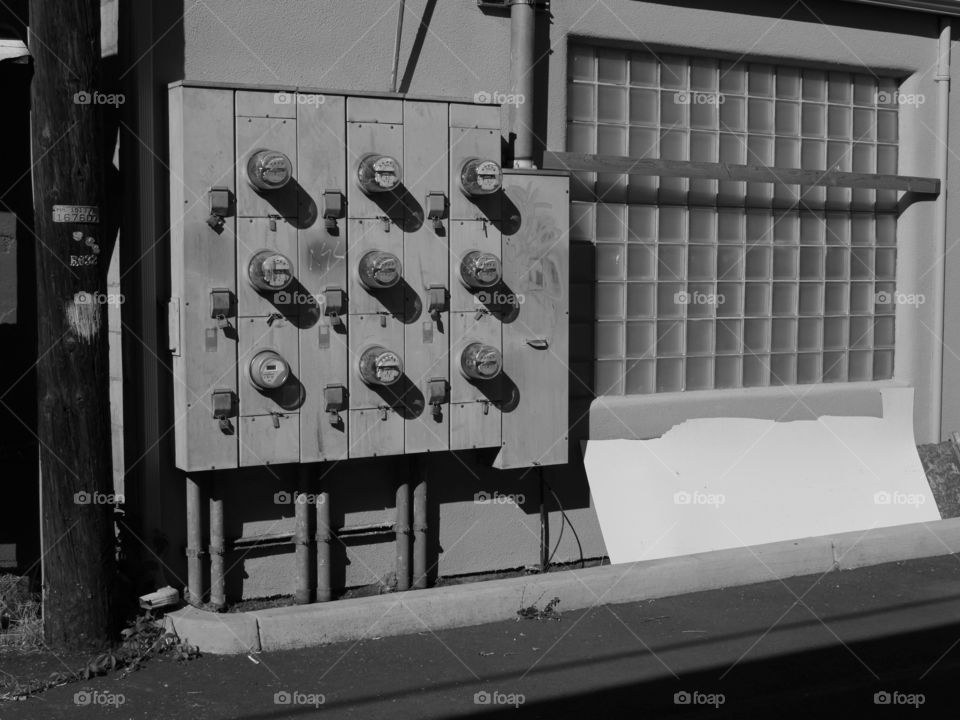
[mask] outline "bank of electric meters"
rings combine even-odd
[[[499,107],[475,104],[238,90],[178,84],[171,88],[171,181],[172,199],[170,337],[174,363],[177,464],[186,471],[491,447],[494,465],[505,468],[567,461],[568,189],[565,175],[502,170]]]

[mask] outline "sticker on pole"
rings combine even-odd
[[[53,205],[53,222],[58,223],[99,223],[99,208],[96,206],[74,205]]]

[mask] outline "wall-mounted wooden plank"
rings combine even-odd
[[[639,159],[628,157],[547,151],[544,155],[544,166],[549,169],[559,169],[577,172],[590,172],[668,177],[693,178],[772,183],[788,185],[866,188],[906,191],[923,194],[939,195],[941,181],[935,178],[816,170],[721,163],[679,161],[656,159]]]

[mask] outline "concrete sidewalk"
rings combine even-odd
[[[810,574],[850,569],[881,563],[935,556],[960,551],[960,518],[930,523],[914,524],[726,550],[674,558],[521,577],[318,604],[277,608],[246,613],[219,614],[188,608],[167,615],[168,623],[178,634],[207,653],[226,654],[281,650],[476,625],[515,619],[518,610],[540,600],[542,604],[557,596],[565,610],[590,608],[602,604],[618,604]]]
[[[377,719],[497,717],[584,718],[731,718],[934,717],[955,717],[956,681],[960,666],[960,557],[950,555],[618,605],[603,605],[584,611],[563,610],[560,620],[519,620],[386,638],[369,635],[360,641],[296,650],[232,656],[206,656],[190,663],[152,662],[125,680],[112,676],[54,689],[26,702],[0,706],[1,720],[115,718],[234,720],[281,720],[312,717]]]

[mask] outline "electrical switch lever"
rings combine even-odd
[[[433,419],[439,422],[442,418],[442,404],[445,402],[447,394],[447,382],[445,378],[431,378],[428,382],[428,404],[431,406]]]
[[[442,221],[446,214],[446,195],[441,191],[430,191],[426,197],[426,218],[431,221],[435,231],[439,232],[443,230],[443,225]]]
[[[227,434],[233,434],[234,429],[230,419],[234,414],[234,394],[232,390],[221,389],[213,391],[211,398],[212,412],[213,418],[218,420],[221,431]]]
[[[225,219],[230,213],[230,189],[222,187],[213,187],[208,192],[210,215],[207,220],[207,224],[215,231],[219,234],[222,231],[225,224]]]
[[[322,216],[327,230],[331,231],[337,229],[338,225],[337,220],[344,217],[344,197],[342,192],[338,190],[324,192],[322,199]]]
[[[342,420],[339,413],[347,408],[347,392],[346,387],[341,384],[329,384],[324,387],[324,408],[327,413],[330,424],[335,426],[340,424]]]
[[[434,322],[439,324],[441,313],[445,310],[447,302],[447,291],[445,286],[441,285],[430,285],[427,291],[428,299],[427,310]]]
[[[342,320],[340,316],[344,313],[346,304],[344,292],[341,288],[335,287],[329,287],[324,290],[324,313],[330,320],[330,324],[337,326],[341,324]]]
[[[230,326],[228,318],[231,313],[232,298],[230,289],[215,288],[210,291],[210,316],[217,321],[217,328],[222,329]]]

